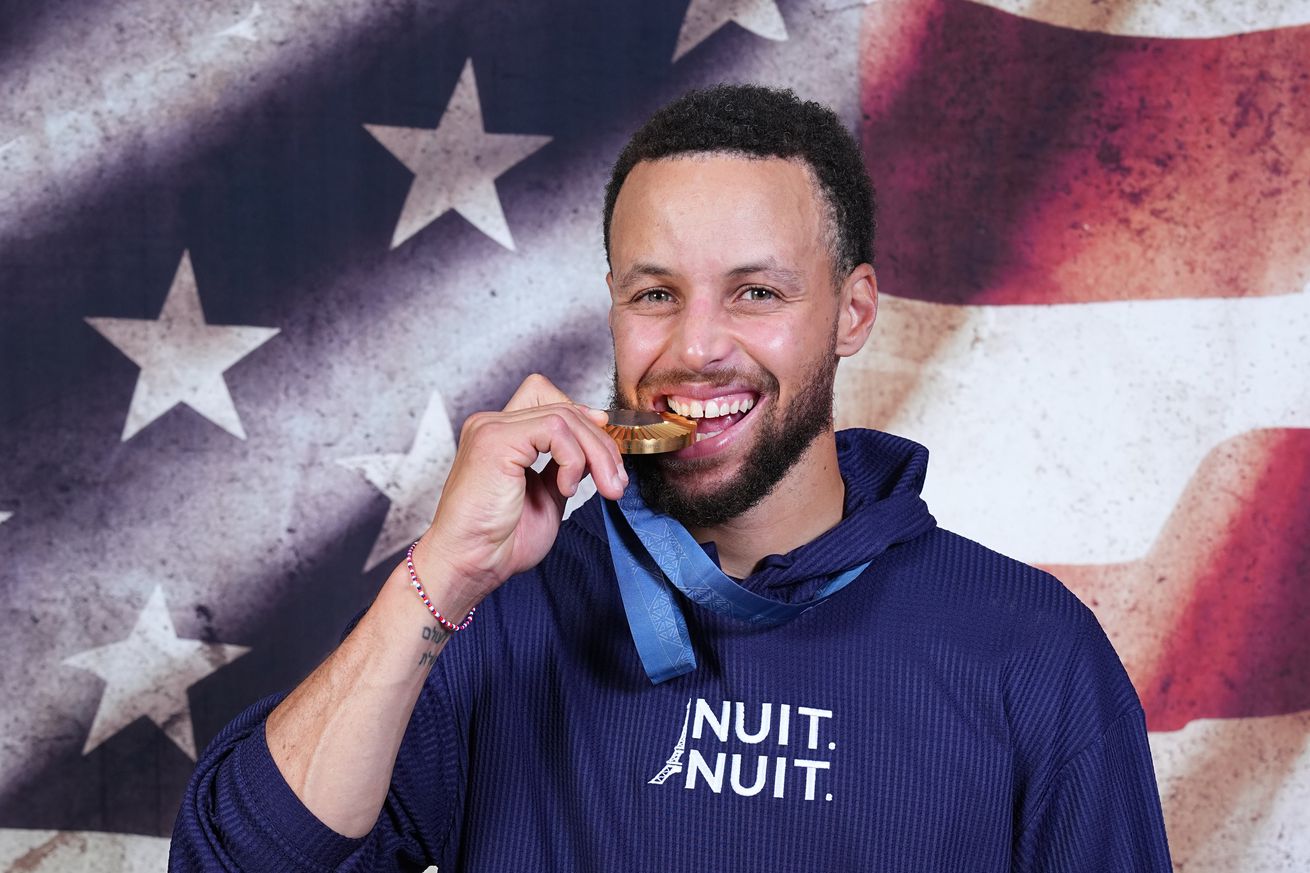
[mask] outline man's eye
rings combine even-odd
[[[747,300],[761,301],[770,300],[775,298],[775,294],[772,289],[761,286],[750,286],[743,292]]]
[[[637,300],[641,302],[647,302],[658,303],[669,302],[672,298],[670,292],[665,289],[656,288],[645,291],[638,295]]]

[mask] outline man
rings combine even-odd
[[[292,693],[258,703],[219,734],[200,762],[174,831],[173,869],[516,870],[1170,870],[1141,705],[1095,618],[1053,578],[936,527],[919,495],[928,453],[917,444],[875,431],[832,432],[834,367],[865,344],[876,317],[872,195],[858,148],[829,110],[763,87],[725,86],[684,96],[657,113],[620,154],[607,194],[605,219],[617,405],[680,412],[701,420],[696,445],[626,465],[602,427],[606,413],[574,404],[543,377],[529,377],[502,412],[470,416],[432,524],[337,650]],[[589,472],[600,494],[561,525],[564,503]],[[476,619],[456,635],[446,631],[476,607]],[[530,470],[540,451],[554,459],[539,475]]]

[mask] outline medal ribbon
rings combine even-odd
[[[869,561],[833,576],[811,600],[795,603],[777,601],[747,590],[726,575],[678,521],[649,509],[641,499],[634,480],[617,504],[605,499],[602,510],[620,593],[634,641],[645,671],[654,685],[692,671],[697,665],[685,618],[673,594],[674,588],[694,602],[714,612],[761,627],[775,627],[820,604],[854,580],[869,566]],[[871,548],[870,555],[883,550]]]

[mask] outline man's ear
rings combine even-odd
[[[608,321],[612,336],[613,332],[613,318],[614,314],[613,297],[613,292],[614,284],[612,270],[606,273],[605,279],[609,293],[611,302],[608,311]]]
[[[864,263],[856,267],[846,279],[839,293],[839,316],[836,340],[836,355],[847,358],[859,352],[867,340],[876,319],[878,298],[876,274],[870,264]]]

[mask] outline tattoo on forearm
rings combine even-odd
[[[451,634],[439,625],[433,625],[429,627],[425,626],[422,630],[422,638],[430,642],[432,647],[430,651],[426,651],[421,654],[418,664],[418,669],[429,668],[435,663],[437,650]]]
[[[424,640],[430,640],[434,646],[439,645],[451,634],[441,626],[435,624],[429,627],[425,626],[422,630],[422,636]]]

